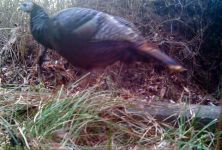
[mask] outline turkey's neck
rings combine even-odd
[[[40,43],[45,46],[50,48],[49,42],[47,37],[48,25],[47,25],[49,20],[49,16],[48,15],[44,10],[44,9],[37,5],[38,6],[35,6],[31,13],[30,18],[30,23],[31,31],[35,39]]]

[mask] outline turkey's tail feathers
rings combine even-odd
[[[138,50],[149,55],[165,64],[171,71],[177,72],[181,72],[186,70],[185,68],[180,65],[172,58],[167,55],[163,52],[162,53],[159,49],[152,46],[147,43],[145,43],[141,44],[138,48]]]

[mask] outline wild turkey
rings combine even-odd
[[[133,24],[119,17],[111,15],[91,9],[83,8],[70,8],[62,10],[52,17],[49,17],[42,7],[32,2],[27,2],[20,5],[20,9],[26,12],[30,13],[30,25],[32,34],[36,40],[44,46],[44,49],[39,56],[38,63],[40,67],[42,64],[44,55],[47,48],[54,49],[71,63],[75,66],[86,69],[90,69],[100,67],[105,67],[117,61],[130,62],[136,60],[141,60],[150,56],[158,60],[169,67],[169,69],[179,72],[185,69],[171,58],[157,48],[148,43]]]

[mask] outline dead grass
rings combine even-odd
[[[33,148],[44,147],[48,145],[64,145],[62,143],[71,147],[86,147],[86,146],[103,149],[106,147],[116,147],[145,144],[154,144],[159,141],[163,132],[163,128],[150,116],[139,116],[141,115],[126,112],[125,109],[130,103],[123,100],[112,91],[96,91],[97,87],[92,87],[81,92],[71,93],[67,90],[61,89],[57,94],[53,95],[43,92],[41,88],[36,92],[28,91],[14,93],[18,90],[11,90],[4,91],[4,95],[1,95],[1,110],[4,110],[1,115],[2,135],[6,135],[0,142],[6,146],[10,146],[8,140],[2,141],[5,139],[13,140],[13,135],[17,142],[22,141],[20,144],[24,145],[28,148],[34,149]]]
[[[138,113],[135,111],[127,111],[127,108],[131,108],[135,104],[135,100],[124,100],[121,95],[120,91],[101,90],[100,85],[95,85],[84,90],[73,92],[73,87],[77,88],[79,87],[73,84],[68,88],[61,87],[59,91],[55,93],[39,85],[34,87],[29,86],[21,88],[21,87],[9,89],[1,88],[0,91],[0,107],[1,113],[0,121],[1,133],[0,144],[6,149],[11,149],[15,146],[22,148],[25,147],[28,149],[69,149],[73,148],[78,149],[124,149],[180,149],[212,149],[215,145],[215,140],[217,136],[210,127],[215,124],[215,121],[205,125],[202,129],[195,129],[193,124],[196,124],[194,117],[187,121],[183,117],[179,118],[176,127],[165,123],[156,121],[153,117],[148,114],[142,113]]]

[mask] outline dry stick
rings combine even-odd
[[[221,134],[222,130],[222,76],[221,74],[220,81],[220,87],[221,85],[220,89],[221,87],[220,92],[220,109],[221,107],[220,112],[220,116],[218,124],[217,131],[218,136],[217,137],[216,150],[221,150],[222,146],[222,134],[221,136],[222,132]]]
[[[14,27],[16,28],[0,28],[0,30],[5,30],[10,29],[11,31],[11,36],[8,41],[2,48],[1,50],[0,48],[0,66],[2,62],[4,62],[3,56],[2,56],[4,52],[11,49],[12,45],[16,42],[17,38],[17,33],[20,28],[18,27]]]

